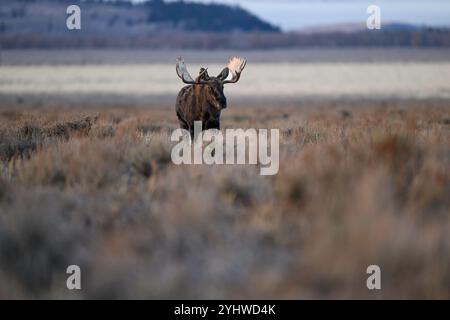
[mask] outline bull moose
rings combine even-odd
[[[176,72],[183,82],[189,85],[182,88],[177,96],[176,105],[176,112],[179,122],[181,128],[188,130],[193,138],[194,132],[194,121],[202,121],[202,130],[213,129],[220,129],[220,117],[222,109],[227,108],[227,101],[223,91],[225,83],[236,83],[240,78],[241,73],[246,65],[246,60],[241,58],[235,57],[231,58],[226,66],[217,77],[210,77],[207,72],[207,68],[201,68],[198,77],[194,80],[188,72],[183,58],[179,57],[176,62]],[[230,72],[232,76],[231,79],[227,80]]]

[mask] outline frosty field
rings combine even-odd
[[[450,98],[450,62],[431,63],[417,62],[402,63],[398,62],[390,63],[272,63],[253,63],[249,61],[246,72],[239,85],[226,87],[226,91],[231,97],[260,98],[268,97],[279,98],[302,98],[306,97],[331,98],[351,97],[364,98]],[[67,65],[10,66],[0,67],[0,94],[26,94],[107,94],[136,96],[161,95],[174,96],[182,86],[175,73],[174,64],[157,64]],[[219,73],[225,64],[206,65],[210,74]],[[188,64],[192,74],[197,74],[200,64]]]

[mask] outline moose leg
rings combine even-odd
[[[202,131],[207,130],[208,128],[207,123],[208,125],[208,120],[209,122],[211,117],[209,113],[210,112],[206,112],[203,116],[202,121]]]
[[[220,121],[217,119],[211,119],[207,121],[205,126],[206,128],[204,129],[216,129],[220,130]]]
[[[178,111],[177,113],[177,117],[179,121],[180,128],[187,130],[189,129],[188,123],[182,118],[180,113]]]
[[[192,143],[194,140],[194,126],[190,126],[189,129]]]
[[[206,130],[211,129],[215,129],[220,130],[220,124],[219,120],[215,119],[209,119],[205,124],[205,128]],[[215,156],[215,151],[217,150],[213,149],[211,153],[212,156]]]

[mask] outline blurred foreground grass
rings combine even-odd
[[[450,298],[450,101],[429,105],[425,102],[411,104],[376,103],[362,108],[346,105],[228,108],[224,114],[223,127],[281,128],[280,173],[271,177],[263,177],[256,166],[176,166],[171,163],[169,135],[176,125],[173,108],[41,109],[37,110],[5,109],[0,110],[0,298],[423,298]],[[66,289],[66,267],[71,264],[81,265],[82,273],[82,291],[73,292]],[[366,289],[366,267],[372,264],[380,265],[382,273],[382,290],[375,292]]]

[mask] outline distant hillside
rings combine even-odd
[[[43,33],[47,36],[67,33],[66,24],[66,7],[71,4],[77,4],[81,9],[82,33],[88,35],[102,34],[107,37],[112,34],[125,36],[130,35],[143,35],[150,32],[160,31],[195,32],[228,32],[232,31],[245,32],[255,31],[264,32],[279,32],[278,28],[258,18],[240,7],[215,4],[202,4],[179,1],[175,2],[165,2],[161,0],[155,0],[134,4],[128,1],[112,1],[90,0],[83,1],[69,0],[15,0],[2,2],[0,9],[0,32],[4,34],[17,35],[35,33]]]
[[[259,49],[313,47],[351,47],[355,46],[374,47],[450,47],[450,30],[407,25],[396,23],[383,26],[381,30],[367,30],[363,27],[355,28],[351,25],[330,28],[324,27],[313,29],[306,32],[295,32],[283,33],[276,27],[266,22],[237,6],[230,6],[218,4],[206,4],[177,1],[165,2],[161,0],[156,0],[135,4],[128,1],[81,0],[1,0],[0,13],[0,48],[111,48],[163,48],[222,49]],[[71,4],[78,4],[81,9],[81,30],[67,30],[66,25],[66,7]]]
[[[143,5],[146,9],[148,13],[147,21],[150,23],[160,23],[167,26],[183,30],[192,31],[220,32],[241,31],[247,32],[251,31],[274,32],[280,32],[278,28],[258,18],[247,11],[237,6],[230,6],[212,3],[210,4],[192,3],[180,1],[166,3],[161,0],[154,0]]]

